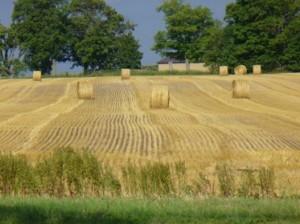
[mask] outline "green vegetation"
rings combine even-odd
[[[212,17],[212,14],[208,8],[200,6],[192,8],[190,4],[185,4],[180,0],[172,0],[168,1],[164,1],[157,11],[164,13],[165,17],[166,27],[166,31],[160,31],[156,34],[155,39],[155,44],[153,48],[156,52],[161,54],[162,56],[166,56],[183,60],[186,59],[199,59],[195,57],[195,43],[199,41],[206,33],[208,29],[214,25],[214,21]]]
[[[19,55],[17,53],[17,44],[15,40],[15,35],[11,29],[0,24],[0,76],[5,76],[5,77],[13,75],[18,75],[23,71],[27,69],[26,65],[19,59]]]
[[[300,63],[299,58],[300,46],[299,37],[300,17],[299,13],[300,7],[300,2],[297,0],[254,0],[250,1],[238,0],[228,5],[226,11],[225,24],[213,20],[212,15],[209,9],[201,6],[193,7],[181,0],[172,0],[164,2],[158,9],[165,14],[166,30],[158,32],[155,38],[155,45],[153,49],[163,56],[167,56],[182,60],[187,59],[194,61],[202,61],[216,69],[220,65],[227,65],[232,68],[239,64],[243,64],[250,68],[257,63],[263,65],[264,71],[284,70],[293,71],[300,71]]]
[[[139,51],[139,45],[133,35],[134,25],[129,22],[125,21],[124,17],[102,0],[88,0],[84,1],[80,0],[72,0],[70,3],[69,8],[70,38],[71,52],[70,57],[74,63],[75,66],[82,66],[84,69],[84,73],[89,73],[105,69],[132,68],[139,68],[141,65],[141,61],[142,55]]]
[[[53,62],[71,62],[73,67],[79,66],[83,67],[85,75],[106,70],[114,70],[122,68],[140,69],[142,54],[139,50],[139,44],[132,33],[136,27],[103,0],[55,0],[51,1],[37,0],[17,0],[14,7],[12,27],[5,27],[0,24],[0,76],[18,75],[29,68],[31,70],[40,70],[45,74],[51,74]],[[255,64],[262,64],[264,72],[276,71],[300,71],[300,31],[300,18],[299,14],[300,4],[298,0],[256,0],[250,1],[238,0],[228,5],[224,22],[215,20],[207,7],[199,6],[194,7],[182,0],[169,0],[163,2],[157,10],[165,15],[166,29],[158,32],[154,37],[155,43],[152,49],[163,56],[194,62],[203,62],[212,67],[215,73],[220,65],[228,65],[231,70],[237,65],[243,64],[250,68]],[[155,75],[156,71],[148,74]]]
[[[125,67],[134,68],[139,68],[142,55],[139,51],[139,45],[133,34],[134,26],[115,10],[109,6],[104,0],[88,0],[84,1],[72,0],[56,0],[52,1],[36,0],[16,0],[13,15],[13,24],[11,29],[15,34],[14,39],[18,46],[26,64],[33,70],[40,70],[45,74],[51,74],[52,66],[54,61],[61,62],[71,61],[74,66],[82,66],[85,73],[95,72],[104,69],[113,69]]]
[[[133,224],[162,223],[183,224],[183,223],[194,224],[285,224],[299,223],[300,217],[300,212],[299,208],[300,204],[299,200],[264,200],[242,199],[232,199],[228,200],[220,199],[192,200],[166,199],[158,200],[122,199],[63,199],[29,198],[25,199],[11,198],[5,198],[0,200],[0,223],[6,224],[7,223],[21,224],[48,223],[57,224],[61,223],[68,224],[78,223],[82,224],[89,223],[114,224]]]
[[[237,0],[236,3],[229,4],[227,7],[225,20],[228,24],[225,28],[225,37],[227,45],[225,47],[226,51],[230,52],[231,57],[225,57],[223,61],[232,66],[237,63],[249,66],[255,64],[262,64],[265,70],[284,69],[292,71],[300,71],[299,51],[300,49],[300,34],[295,30],[299,30],[300,14],[299,16],[300,2],[297,0],[257,0],[249,1]]]
[[[268,167],[263,167],[255,169],[240,169],[229,164],[220,164],[216,166],[214,174],[206,175],[201,169],[198,175],[189,176],[186,166],[184,162],[165,163],[157,162],[149,163],[142,166],[138,166],[134,164],[128,164],[118,168],[111,167],[106,164],[99,162],[95,156],[86,150],[76,151],[70,148],[63,148],[53,152],[52,154],[42,157],[32,165],[26,157],[19,155],[10,155],[4,154],[0,155],[0,195],[5,196],[46,196],[62,198],[63,197],[113,197],[118,196],[150,198],[175,197],[212,197],[219,196],[230,198],[238,196],[248,198],[276,198],[281,196],[284,189],[276,189],[276,178],[274,170]]]
[[[165,71],[150,70],[136,69],[132,69],[131,72],[131,76],[189,76],[210,75],[217,75],[216,73],[210,74],[197,71],[190,71],[186,72],[180,71],[171,71],[173,72]],[[48,78],[61,78],[59,77],[68,78],[76,77],[74,78],[81,77],[103,77],[116,76],[120,77],[121,71],[119,70],[103,70],[105,71],[100,71],[87,74],[69,74],[71,73],[56,74],[55,76],[51,75],[43,75],[43,79]],[[15,78],[32,78],[31,76],[27,77],[25,76],[23,77],[20,76]]]
[[[197,71],[186,71],[188,72],[182,71],[158,71],[157,68],[152,68],[154,69],[131,69],[131,76],[172,76],[176,75],[180,76],[189,75],[212,75],[210,74]],[[56,75],[56,77],[73,77],[88,76],[92,77],[103,76],[119,76],[121,75],[121,71],[119,70],[103,70],[105,71],[91,73],[89,74],[77,74],[79,75],[66,74]],[[46,77],[52,77],[50,76],[43,76]],[[216,75],[216,74],[217,73],[213,74]]]
[[[188,72],[180,71],[167,71],[149,70],[132,70],[132,72],[131,72],[133,76],[166,76],[183,75],[211,75],[210,73],[206,73],[197,71],[186,71]],[[118,74],[119,76],[119,73]]]
[[[60,62],[66,61],[66,57],[68,38],[68,30],[66,25],[67,17],[65,10],[66,6],[63,0],[44,1],[40,0],[19,0],[15,2],[13,14],[12,16],[13,22],[11,29],[16,34],[15,38],[21,53],[23,55],[25,63],[28,65],[31,70],[41,70],[45,74],[51,74],[53,60]]]

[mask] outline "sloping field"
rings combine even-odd
[[[263,165],[273,166],[277,171],[279,178],[292,182],[288,185],[300,185],[300,75],[270,75],[258,77],[244,77],[251,81],[251,99],[232,99],[231,83],[235,76],[223,77],[210,76],[192,77],[134,77],[128,81],[121,81],[119,77],[88,78],[94,83],[96,99],[86,101],[77,99],[76,90],[76,82],[80,79],[45,79],[41,83],[28,80],[0,80],[0,150],[7,152],[23,153],[34,157],[59,147],[68,146],[90,150],[97,154],[100,159],[116,167],[128,162],[140,164],[150,161],[170,162],[175,161],[185,161],[192,174],[195,170],[204,169],[208,170],[220,161],[230,162],[242,168]],[[149,106],[152,84],[165,84],[169,86],[171,97],[171,108],[166,110],[150,110]]]

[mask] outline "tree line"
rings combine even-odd
[[[81,65],[84,69],[84,73],[89,73],[104,69],[115,69],[124,67],[135,68],[140,67],[141,63],[142,54],[139,50],[139,44],[133,35],[135,25],[128,21],[120,14],[103,0],[17,0],[15,3],[12,18],[12,24],[10,28],[0,25],[0,66],[5,74],[16,73],[25,65],[31,70],[40,70],[46,74],[50,74],[53,66],[53,62],[72,62],[73,67]]]
[[[0,24],[0,73],[8,75],[19,73],[27,68],[31,70],[40,70],[44,73],[50,74],[54,62],[71,62],[73,67],[80,66],[84,68],[84,73],[89,73],[104,70],[118,69],[123,67],[134,68],[139,68],[141,64],[142,54],[139,50],[139,44],[133,34],[135,26],[103,0],[15,0],[11,27],[6,27]],[[261,64],[266,71],[300,71],[300,0],[238,0],[226,6],[226,15],[223,21],[216,20],[208,8],[201,6],[194,7],[182,0],[164,0],[158,8],[159,12],[163,13],[166,26],[165,30],[159,32],[154,36],[155,43],[152,49],[163,57],[168,57],[180,60],[188,60],[194,62],[204,62],[208,65],[217,68],[221,65],[227,65],[231,67],[241,64],[248,66],[255,64]]]
[[[226,15],[224,21],[219,21],[213,18],[212,13],[208,8],[200,6],[194,7],[181,0],[165,0],[157,10],[165,15],[166,29],[157,33],[155,37],[155,43],[153,50],[163,56],[181,60],[188,60],[197,62],[201,61],[215,68],[221,65],[227,65],[231,67],[241,64],[246,65],[250,67],[255,64],[260,64],[268,71],[300,71],[300,0],[238,0],[226,6]]]

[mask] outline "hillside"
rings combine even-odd
[[[0,151],[27,155],[33,158],[57,148],[67,146],[80,149],[84,148],[96,154],[98,158],[114,167],[130,162],[137,164],[143,164],[149,161],[157,161],[166,162],[185,161],[191,174],[200,169],[209,171],[218,161],[229,162],[240,168],[260,166],[271,166],[275,168],[279,179],[283,179],[282,184],[292,180],[290,187],[300,186],[299,160],[300,152],[300,76],[289,74],[284,75],[267,75],[259,77],[244,77],[251,81],[251,99],[232,99],[231,83],[236,77],[201,76],[149,77],[134,77],[128,81],[121,81],[119,77],[110,77],[88,78],[94,83],[96,100],[77,100],[76,83],[79,79],[45,79],[41,82],[34,82],[30,80],[0,80]],[[149,106],[152,84],[165,84],[169,86],[171,97],[170,109],[158,110],[151,110]]]

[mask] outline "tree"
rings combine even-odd
[[[299,36],[300,28],[299,24],[300,0],[253,0],[249,1],[243,0],[237,0],[236,3],[229,4],[227,7],[225,20],[228,24],[224,32],[228,34],[226,42],[231,43],[225,47],[229,57],[225,58],[224,62],[230,65],[243,64],[250,66],[254,64],[262,64],[266,70],[278,69],[291,69],[296,70],[300,68],[299,51]]]
[[[131,23],[125,21],[124,17],[109,6],[102,0],[88,0],[84,1],[78,0],[72,0],[69,8],[70,28],[72,36],[70,43],[71,52],[70,57],[74,64],[74,66],[83,66],[85,73],[97,71],[103,69],[115,69],[123,67],[135,68],[140,66],[142,55],[139,51],[139,45],[132,34],[134,27]]]
[[[16,35],[20,50],[27,65],[33,70],[40,70],[44,73],[50,74],[53,61],[63,62],[67,60],[66,55],[67,55],[68,37],[66,6],[67,2],[66,0],[16,0],[13,15],[13,23],[12,27]]]
[[[9,29],[4,26],[1,23],[0,25],[0,73],[4,75],[9,75],[11,72],[11,64],[9,58],[12,53],[12,50],[14,47],[9,34]]]
[[[114,56],[116,61],[115,62],[116,67],[121,68],[140,68],[141,66],[141,62],[142,54],[139,50],[139,46],[140,47],[138,43],[135,39],[132,33],[131,32],[118,38],[116,43],[117,45],[117,50]]]
[[[17,45],[15,40],[15,36],[13,32],[11,29],[0,24],[0,75],[8,76],[11,75],[17,75],[22,71],[26,70],[26,67],[22,61],[18,58],[17,53]]]
[[[203,37],[198,39],[196,42],[194,50],[194,54],[198,59],[201,55],[203,61],[207,65],[211,66],[213,70],[217,70],[219,66],[225,58],[224,49],[226,45],[225,40],[225,34],[221,22],[218,22],[213,26],[209,28]]]
[[[283,50],[283,54],[279,55],[282,66],[286,69],[292,71],[300,71],[300,18],[299,16],[296,18],[291,22],[289,24],[286,28],[282,34],[277,37],[277,43]]]
[[[200,6],[194,8],[189,4],[184,4],[182,0],[165,0],[162,4],[158,9],[158,11],[164,13],[165,17],[166,26],[166,30],[158,32],[155,37],[155,44],[153,50],[160,54],[161,56],[165,56],[175,58],[181,60],[187,59],[191,59],[196,61],[202,59],[203,54],[199,52],[195,53],[195,47],[199,41],[203,38],[211,27],[215,25],[215,21],[212,17],[212,13],[208,8]]]

